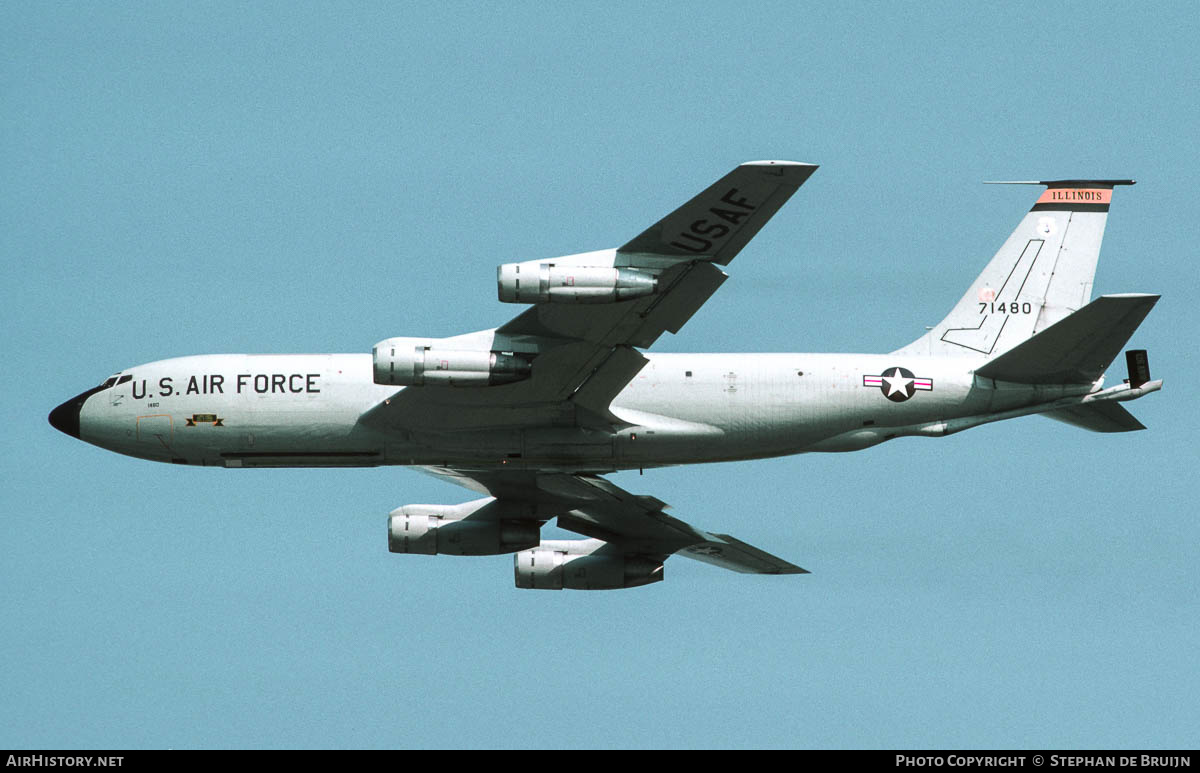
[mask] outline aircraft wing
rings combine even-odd
[[[498,329],[462,337],[494,350],[534,354],[530,377],[516,383],[496,385],[483,389],[404,389],[365,418],[389,429],[441,432],[487,428],[496,429],[569,424],[607,429],[619,422],[607,411],[610,403],[648,361],[635,349],[650,347],[665,331],[676,333],[728,277],[716,264],[726,265],[811,175],[818,166],[784,161],[762,161],[742,164],[620,248],[549,260],[559,265],[604,265],[652,272],[657,278],[657,291],[652,295],[614,302],[589,304],[538,302]]]
[[[728,535],[710,533],[664,513],[667,505],[654,497],[635,495],[603,478],[591,475],[512,470],[469,470],[444,467],[423,467],[424,471],[481,493],[512,502],[531,505],[548,517],[556,513],[559,527],[605,542],[625,554],[649,557],[661,560],[676,554],[741,573],[774,574],[808,574],[806,570]]]
[[[647,298],[611,304],[580,305],[539,303],[498,330],[509,335],[547,335],[587,341],[602,345],[648,347],[666,330],[675,334],[728,276],[713,264],[727,265],[816,169],[816,165],[782,161],[758,161],[740,165],[679,208],[615,251],[614,264],[620,267],[640,267],[665,270],[659,280],[660,292]]]

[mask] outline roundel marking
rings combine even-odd
[[[881,375],[863,375],[863,387],[878,387],[883,395],[892,402],[903,402],[913,397],[916,391],[931,391],[933,387],[933,380],[929,378],[917,377],[909,370],[902,367],[897,366],[886,368]]]
[[[904,368],[896,367],[884,371],[880,388],[885,397],[895,402],[902,402],[907,400],[915,394],[915,378],[912,372]]]

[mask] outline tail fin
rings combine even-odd
[[[992,356],[1003,353],[1088,304],[1114,186],[1135,184],[1133,180],[1059,180],[1024,182],[1048,187],[955,307],[944,320],[920,338],[897,352],[908,354],[951,354]]]

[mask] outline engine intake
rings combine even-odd
[[[516,382],[528,378],[531,373],[531,362],[524,357],[509,353],[483,350],[459,350],[446,347],[446,343],[437,339],[403,338],[390,338],[379,343],[373,348],[374,382],[382,385],[411,386],[439,385],[474,387]]]
[[[534,589],[550,589],[607,590],[637,587],[663,580],[663,562],[655,559],[621,553],[607,542],[593,540],[544,541],[537,548],[522,551],[514,556],[515,583],[517,588]]]
[[[388,530],[389,552],[432,555],[436,554],[470,556],[495,555],[514,552],[538,545],[540,540],[540,522],[529,517],[523,518],[519,506],[512,506],[489,497],[455,506],[437,505],[407,505],[395,510],[389,515]],[[511,515],[519,517],[501,517]]]
[[[612,303],[651,295],[657,291],[658,280],[655,275],[637,269],[625,268],[574,266],[535,261],[500,265],[497,270],[498,294],[500,301],[508,303]]]

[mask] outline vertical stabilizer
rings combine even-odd
[[[1059,180],[1023,182],[1047,188],[948,316],[926,334],[899,351],[903,353],[995,357],[1086,305],[1091,299],[1092,285],[1114,186],[1135,184],[1133,180]]]

